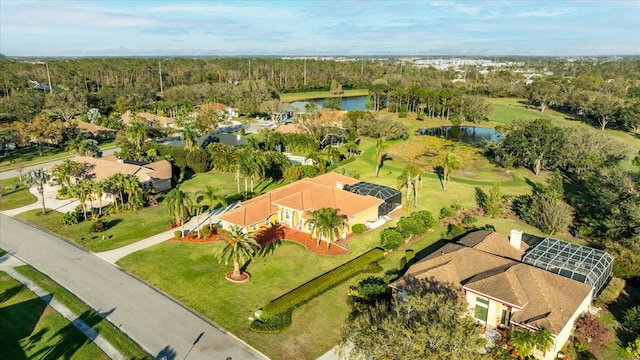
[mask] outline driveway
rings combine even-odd
[[[158,359],[224,359],[231,360],[258,359],[267,359],[265,356],[224,330],[204,320],[175,301],[130,275],[92,254],[78,248],[52,235],[4,215],[0,215],[0,247],[47,275],[101,313],[109,313],[107,319],[142,346],[147,351]]]
[[[43,188],[44,192],[43,193],[45,200],[45,207],[62,213],[73,211],[80,203],[79,201],[73,198],[62,200],[56,199],[57,193],[61,186],[59,185],[52,186],[45,184]],[[37,201],[31,204],[21,207],[0,212],[1,213],[12,217],[23,212],[36,209],[42,209],[42,202],[41,197],[35,186],[28,189],[37,199]]]

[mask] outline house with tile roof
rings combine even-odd
[[[219,216],[224,229],[228,229],[234,225],[241,226],[251,232],[258,231],[261,227],[278,224],[310,234],[313,226],[308,221],[310,217],[309,213],[324,208],[331,208],[336,209],[338,214],[346,218],[347,226],[342,231],[342,236],[346,237],[351,231],[351,227],[355,224],[364,224],[378,220],[379,216],[379,207],[384,204],[385,200],[369,195],[362,195],[345,190],[345,186],[357,184],[358,180],[332,172],[312,178],[305,178],[252,199],[242,202],[238,208]]]
[[[521,233],[513,232],[511,238],[503,234],[480,231],[469,234],[455,243],[449,243],[412,265],[402,277],[390,285],[395,292],[402,291],[403,285],[410,279],[433,279],[440,282],[450,283],[463,290],[471,314],[481,326],[487,329],[495,329],[504,335],[515,328],[532,330],[546,328],[552,333],[554,340],[553,348],[545,353],[534,351],[535,358],[549,360],[554,359],[570,337],[575,321],[588,310],[594,295],[594,286],[520,262],[529,246],[521,242]]]
[[[122,123],[126,125],[130,124],[136,118],[146,122],[150,126],[154,126],[168,128],[172,128],[176,127],[174,118],[166,117],[144,112],[131,113],[131,110],[127,110],[120,118]]]
[[[162,160],[155,162],[146,164],[128,163],[116,158],[115,156],[109,156],[100,158],[81,156],[75,156],[74,161],[85,165],[88,169],[84,177],[97,181],[101,181],[117,173],[128,175],[135,175],[139,180],[143,190],[152,189],[158,192],[165,191],[171,189],[172,169],[171,163],[166,160]]]

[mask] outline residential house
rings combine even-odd
[[[471,314],[481,326],[487,329],[494,329],[506,336],[513,328],[530,329],[546,328],[553,334],[554,342],[552,349],[544,353],[535,350],[534,357],[541,359],[554,359],[567,341],[573,329],[574,323],[590,306],[595,292],[593,286],[522,262],[525,252],[535,248],[522,243],[522,232],[513,231],[510,238],[503,234],[480,231],[469,234],[456,243],[449,243],[409,267],[405,275],[390,285],[395,293],[401,292],[408,279],[431,279],[441,282],[450,283],[463,290]]]
[[[251,232],[259,230],[262,226],[269,226],[273,224],[280,224],[310,234],[312,230],[312,225],[309,221],[311,212],[324,208],[331,208],[336,209],[338,214],[345,217],[347,226],[342,231],[342,237],[347,236],[351,231],[352,226],[359,223],[364,224],[378,220],[379,216],[379,207],[384,204],[385,200],[369,195],[362,195],[348,191],[344,186],[357,184],[359,180],[331,172],[312,178],[305,178],[252,199],[242,202],[239,207],[220,216],[219,217],[224,228],[228,229],[234,225],[241,226]]]
[[[98,125],[78,120],[73,120],[72,124],[76,125],[81,135],[88,138],[110,139],[114,139],[116,135],[117,131],[115,130]]]
[[[138,112],[134,114],[129,109],[123,114],[121,116],[121,120],[124,125],[127,125],[133,121],[134,116],[147,123],[147,125],[168,128],[175,128],[176,126],[175,121],[176,119],[144,112]]]
[[[224,122],[228,122],[239,116],[236,108],[220,103],[207,103],[195,106],[196,111],[194,113],[195,116],[199,116],[202,112],[209,111],[215,111],[220,117],[219,119]]]
[[[74,161],[86,165],[88,169],[85,178],[89,178],[97,181],[101,181],[117,173],[137,176],[143,190],[153,189],[157,192],[163,192],[171,189],[172,169],[171,163],[166,160],[162,160],[147,164],[128,163],[121,160],[112,155],[107,157],[99,158],[80,156],[75,156]]]

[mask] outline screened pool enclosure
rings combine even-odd
[[[344,189],[353,193],[365,196],[368,195],[384,200],[384,203],[381,204],[378,209],[378,216],[380,217],[386,215],[401,204],[402,194],[399,190],[390,187],[366,182],[361,182],[354,184],[345,186]]]
[[[613,257],[609,254],[601,250],[553,239],[545,238],[528,250],[522,258],[522,262],[560,275],[569,278],[594,286],[596,295],[600,292],[612,275]]]

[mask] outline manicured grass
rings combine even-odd
[[[51,210],[45,215],[41,215],[41,210],[28,211],[17,215],[18,219],[34,225],[67,239],[93,252],[105,251],[117,248],[168,230],[171,221],[171,217],[165,204],[161,202],[157,206],[145,208],[136,212],[126,212],[102,217],[109,225],[109,229],[105,232],[94,234],[90,233],[92,221],[84,221],[78,224],[70,226],[62,226],[59,222],[64,214]]]
[[[324,98],[343,97],[347,97],[364,96],[369,94],[369,91],[366,89],[353,89],[351,90],[344,90],[344,94],[331,94],[330,91],[318,91],[310,92],[290,93],[286,93],[280,94],[280,100],[283,102],[291,102],[308,100]]]
[[[4,191],[3,195],[0,198],[0,210],[7,210],[17,208],[36,202],[37,198],[29,192],[27,187],[24,182],[20,181],[18,177],[0,180],[0,191]]]
[[[527,101],[523,99],[505,98],[498,98],[494,99],[488,99],[488,102],[493,106],[493,112],[489,116],[490,121],[505,124],[511,123],[514,119],[523,119],[552,118],[547,112],[543,113],[534,108],[527,108],[524,102]]]
[[[85,319],[89,325],[101,335],[123,355],[126,359],[151,359],[151,357],[129,338],[118,330],[114,325],[105,320],[96,312],[75,296],[46,276],[30,266],[21,266],[14,269],[34,282],[40,287],[53,295],[58,301],[66,306],[76,315]]]
[[[64,148],[44,147],[42,156],[40,156],[39,151],[37,147],[28,147],[26,148],[22,148],[18,150],[10,152],[4,157],[0,158],[0,171],[13,170],[13,163],[20,160],[25,167],[55,160],[67,158],[72,156],[69,151]],[[115,147],[115,141],[111,140],[103,143],[98,146],[101,150],[103,150]]]
[[[3,359],[53,359],[66,358],[94,360],[108,358],[97,346],[73,325],[28,289],[5,273],[0,271],[0,335],[0,352]],[[97,321],[96,316],[84,316],[85,321]]]

